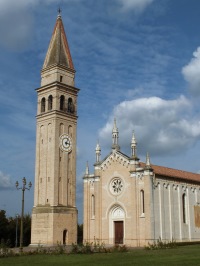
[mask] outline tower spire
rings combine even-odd
[[[68,44],[67,39],[64,28],[61,15],[61,10],[59,6],[58,13],[58,14],[56,22],[52,36],[50,42],[46,56],[43,66],[43,70],[44,69],[50,66],[57,65],[63,66],[68,68],[72,70],[74,70],[73,62]]]
[[[120,148],[118,144],[119,133],[116,123],[116,118],[114,118],[114,123],[112,133],[112,149],[114,149],[119,150]]]

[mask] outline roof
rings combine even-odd
[[[64,66],[74,70],[74,68],[69,48],[62,20],[61,15],[58,15],[54,29],[51,39],[46,56],[43,66],[43,69],[50,66],[55,64]]]
[[[189,172],[181,170],[171,168],[160,166],[155,165],[151,165],[152,168],[155,174],[158,175],[162,176],[175,178],[187,181],[200,182],[200,174]],[[145,164],[146,163],[140,163],[144,168]]]

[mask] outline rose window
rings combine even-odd
[[[110,189],[112,194],[113,193],[115,195],[117,195],[121,193],[123,188],[123,182],[120,178],[116,178],[112,180],[110,184]]]

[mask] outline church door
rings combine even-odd
[[[115,244],[123,244],[124,233],[123,226],[123,221],[116,221],[114,222],[115,238]]]

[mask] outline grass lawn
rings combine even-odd
[[[173,249],[163,250],[154,250],[150,251],[144,250],[133,250],[129,252],[125,253],[117,253],[95,254],[88,255],[84,254],[62,255],[33,255],[16,257],[4,258],[0,258],[0,265],[25,266],[39,265],[43,266],[54,265],[64,266],[73,265],[73,266],[78,265],[84,266],[85,265],[89,265],[93,266],[98,265],[104,266],[119,265],[126,265],[124,266],[133,265],[185,265],[200,265],[200,245],[195,245],[191,246],[178,247]]]

